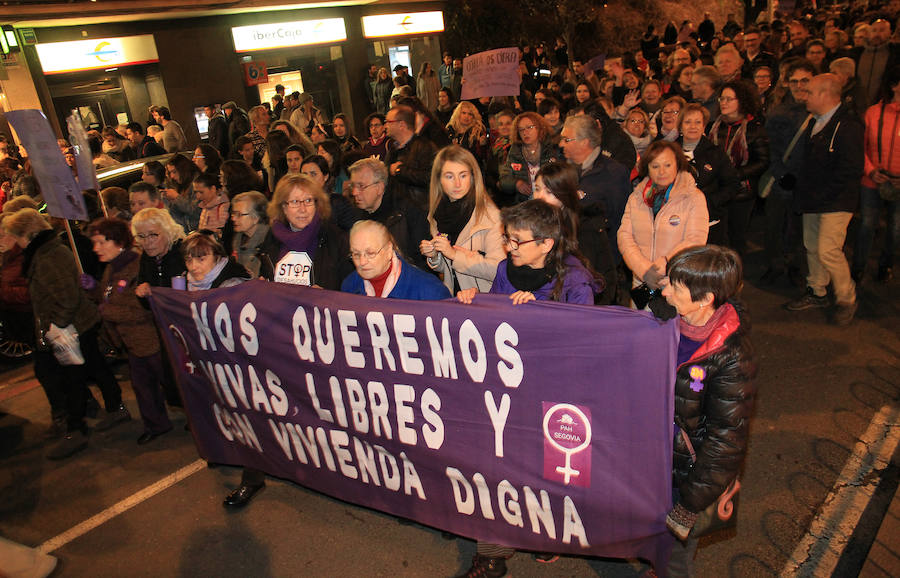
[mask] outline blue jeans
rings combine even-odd
[[[897,251],[900,240],[900,202],[892,202],[884,201],[880,196],[877,189],[862,187],[860,201],[860,220],[853,257],[853,264],[852,269],[857,272],[864,271],[879,223],[881,210],[886,208],[886,221],[885,244],[878,261],[880,267],[892,267],[894,255]]]

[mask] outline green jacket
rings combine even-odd
[[[87,297],[79,283],[79,275],[72,252],[65,248],[51,229],[38,234],[24,250],[24,269],[28,280],[35,321],[36,335],[41,336],[49,330],[51,322],[61,328],[73,324],[79,334],[96,326],[101,321],[96,307]]]

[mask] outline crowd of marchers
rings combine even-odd
[[[698,516],[732,485],[742,465],[755,393],[746,311],[738,299],[752,215],[764,226],[765,286],[787,281],[804,291],[784,306],[789,310],[825,309],[840,326],[853,322],[875,239],[883,239],[872,273],[878,282],[890,282],[898,239],[900,184],[900,45],[893,43],[894,2],[881,12],[798,13],[742,26],[731,17],[719,28],[708,16],[698,25],[668,23],[661,37],[652,25],[629,53],[597,59],[564,44],[521,46],[519,95],[456,101],[465,82],[461,59],[446,53],[437,68],[425,61],[413,77],[405,66],[369,68],[363,87],[371,112],[356,132],[348,115],[323,111],[309,93],[286,93],[280,85],[271,101],[245,111],[233,101],[207,107],[208,137],[192,148],[166,106],[151,106],[147,120],[87,133],[95,168],[144,158],[142,178],[128,187],[84,192],[90,219],[71,223],[47,215],[39,175],[34,174],[25,148],[0,141],[2,287],[0,293],[4,337],[30,352],[50,409],[48,458],[65,459],[87,448],[89,431],[117,427],[132,420],[109,360],[125,356],[143,427],[137,444],[145,445],[174,428],[169,413],[182,402],[147,301],[158,286],[198,292],[258,279],[383,298],[474,301],[479,293],[506,294],[516,306],[540,299],[590,306],[622,305],[679,320],[673,508],[666,522],[679,541],[667,573],[689,576],[698,537],[690,532]],[[469,576],[503,576],[512,548],[480,542]],[[244,507],[265,484],[263,472],[247,469],[225,506]],[[77,176],[78,164],[70,142],[60,138],[60,153]],[[92,393],[88,383],[98,384],[104,411]]]

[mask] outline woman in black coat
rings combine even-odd
[[[769,162],[769,140],[763,124],[758,116],[758,98],[745,83],[737,81],[727,83],[722,86],[719,98],[720,115],[713,123],[709,131],[710,140],[724,150],[737,170],[739,181],[738,192],[730,204],[728,212],[728,229],[729,245],[743,255],[746,249],[746,234],[755,200],[759,179],[768,168]]]
[[[706,195],[707,205],[711,224],[708,235],[708,244],[726,245],[728,237],[728,207],[737,192],[738,184],[738,176],[730,160],[723,150],[715,145],[702,132],[707,123],[709,114],[705,107],[697,103],[690,103],[683,108],[678,122],[681,135],[676,142],[681,145],[692,166],[697,186]]]
[[[667,275],[662,294],[678,314],[681,337],[678,348],[675,390],[675,424],[673,468],[673,510],[666,516],[667,527],[682,542],[675,545],[666,574],[670,576],[690,576],[698,537],[690,535],[699,513],[716,502],[737,478],[746,453],[756,388],[752,381],[757,371],[749,338],[749,320],[736,298],[742,284],[742,266],[740,258],[733,250],[714,245],[686,248],[672,256],[667,266]]]

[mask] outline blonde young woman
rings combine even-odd
[[[420,249],[430,268],[442,274],[444,284],[454,295],[461,289],[476,288],[481,292],[489,292],[499,262],[505,257],[499,211],[486,192],[480,167],[471,153],[458,145],[450,145],[438,153],[432,168],[428,217],[432,238],[421,242]]]
[[[446,128],[451,142],[466,149],[482,164],[486,158],[488,149],[487,131],[482,118],[475,105],[467,101],[462,101],[456,107]]]

